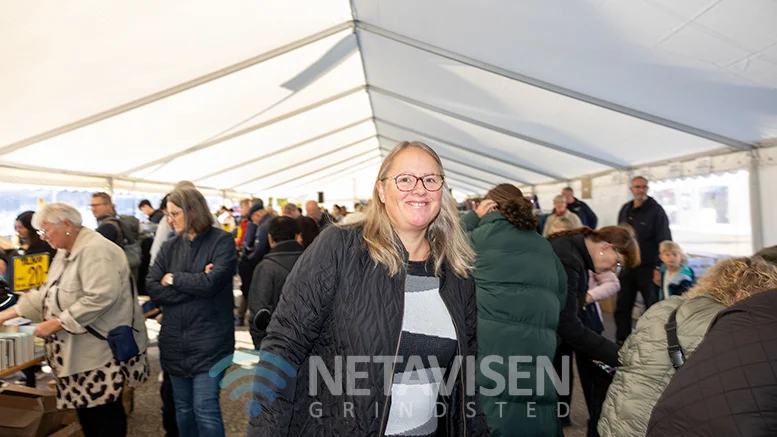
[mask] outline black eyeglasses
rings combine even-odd
[[[405,192],[412,191],[417,185],[420,180],[422,184],[427,191],[434,192],[439,191],[442,187],[444,183],[444,175],[434,174],[419,177],[411,174],[400,174],[389,178],[383,178],[381,181],[388,179],[394,179],[398,190]]]

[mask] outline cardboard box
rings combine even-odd
[[[0,436],[15,437],[45,437],[53,430],[59,428],[61,423],[61,413],[57,411],[55,393],[49,390],[43,390],[17,386],[9,386],[0,391]]]
[[[81,427],[79,423],[75,422],[68,425],[48,435],[47,437],[85,437]]]

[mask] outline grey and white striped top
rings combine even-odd
[[[433,264],[424,262],[410,262],[406,281],[404,314],[398,361],[395,370],[392,384],[389,416],[385,436],[396,436],[430,437],[435,435],[437,428],[436,404],[440,388],[447,370],[456,354],[457,348],[456,331],[449,312],[439,293],[439,278],[435,277]]]

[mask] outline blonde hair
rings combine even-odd
[[[728,307],[750,296],[777,288],[777,267],[765,261],[760,257],[739,257],[723,260],[717,263],[700,278],[696,286],[687,293],[689,298],[705,295],[710,297],[717,302]]]
[[[82,217],[78,210],[69,205],[62,203],[54,203],[44,205],[32,216],[31,223],[34,228],[39,230],[44,222],[47,222],[53,224],[59,224],[65,221],[70,221],[74,228],[79,229],[82,227]]]
[[[680,255],[682,264],[687,264],[688,260],[686,255],[680,245],[673,241],[669,240],[665,240],[659,244],[659,253],[670,252],[674,252]]]
[[[560,216],[555,218],[549,231],[550,234],[554,234],[554,233],[566,231],[574,229],[575,225],[570,218],[564,216]]]
[[[416,141],[411,142],[405,141],[396,145],[383,160],[374,186],[372,200],[367,206],[363,223],[363,238],[370,256],[376,263],[384,265],[392,276],[399,274],[405,267],[402,254],[405,250],[394,230],[384,204],[380,199],[378,186],[387,182],[388,172],[399,154],[409,148],[415,148],[429,154],[437,163],[440,173],[444,174],[442,163],[439,157],[433,149],[424,143]],[[427,239],[431,248],[431,255],[435,262],[435,273],[440,276],[444,262],[448,264],[455,274],[461,277],[467,277],[473,263],[475,255],[466,235],[460,225],[459,216],[456,204],[445,182],[442,188],[441,208],[439,214],[427,228]]]

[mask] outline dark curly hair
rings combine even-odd
[[[497,203],[498,211],[511,223],[520,229],[527,230],[536,230],[540,219],[534,215],[534,209],[531,201],[524,197],[522,191],[518,188],[511,184],[499,184],[487,193],[486,198],[490,199]]]

